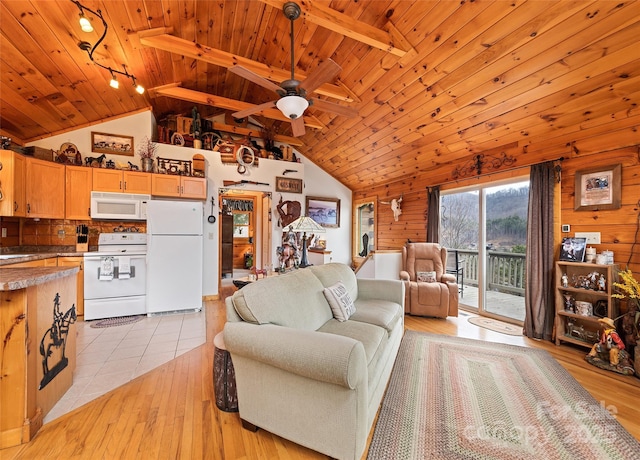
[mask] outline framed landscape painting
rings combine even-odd
[[[306,211],[308,216],[323,227],[336,228],[340,226],[340,200],[338,199],[307,196],[306,199]]]
[[[119,154],[117,155],[134,156],[134,140],[133,136],[119,135],[95,132],[91,132],[91,140],[92,152],[96,153]]]

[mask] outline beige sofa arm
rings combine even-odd
[[[444,273],[441,278],[441,282],[446,283],[451,283],[455,284],[456,282],[456,276],[452,274]]]
[[[271,325],[256,325],[243,322],[235,323],[226,322],[224,330],[224,339],[226,348],[232,355],[236,354],[256,361],[261,362],[304,377],[353,389],[366,382],[367,376],[366,359],[363,344],[351,338],[325,333]]]
[[[403,270],[401,272],[400,270],[399,276],[401,281],[410,281],[410,275],[407,271]]]
[[[398,280],[370,279],[361,278],[357,279],[358,287],[358,298],[367,299],[376,299],[389,301],[404,305],[405,289],[405,285],[402,281]]]

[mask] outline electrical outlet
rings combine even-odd
[[[2,228],[1,231],[1,236],[2,238],[6,238],[7,236],[7,228]]]
[[[601,242],[601,233],[599,232],[576,232],[575,235],[576,238],[585,238],[587,239],[586,243],[589,244],[600,244]]]

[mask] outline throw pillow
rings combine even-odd
[[[417,272],[417,276],[416,278],[418,282],[436,282],[436,272],[434,271],[430,271],[426,272]]]
[[[325,296],[331,308],[334,318],[342,322],[348,320],[350,316],[355,313],[355,305],[349,294],[345,285],[341,282],[337,282],[337,283],[323,290]]]

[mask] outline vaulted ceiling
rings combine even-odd
[[[395,181],[426,171],[453,166],[483,152],[502,152],[516,157],[542,151],[560,155],[563,149],[607,149],[638,144],[640,120],[640,4],[635,1],[511,1],[301,0],[302,16],[295,23],[294,51],[296,78],[302,80],[330,57],[343,68],[337,78],[316,91],[316,98],[358,110],[352,118],[310,107],[305,114],[306,131],[297,149],[354,191]],[[93,55],[97,63],[133,74],[148,90],[141,96],[122,78],[119,90],[109,87],[110,73],[91,62],[77,42],[97,43],[103,30],[98,19],[93,17],[94,33],[82,33],[78,24],[79,8],[71,1],[31,1],[13,0],[0,2],[0,132],[23,143],[148,108],[158,117],[170,113],[189,113],[195,103],[204,117],[272,101],[276,94],[227,70],[237,63],[278,84],[288,76],[290,62],[289,21],[283,16],[281,0],[210,1],[182,0],[85,0],[82,5],[102,12],[110,28]],[[255,119],[277,133],[291,136],[291,125],[273,110],[257,115]]]

